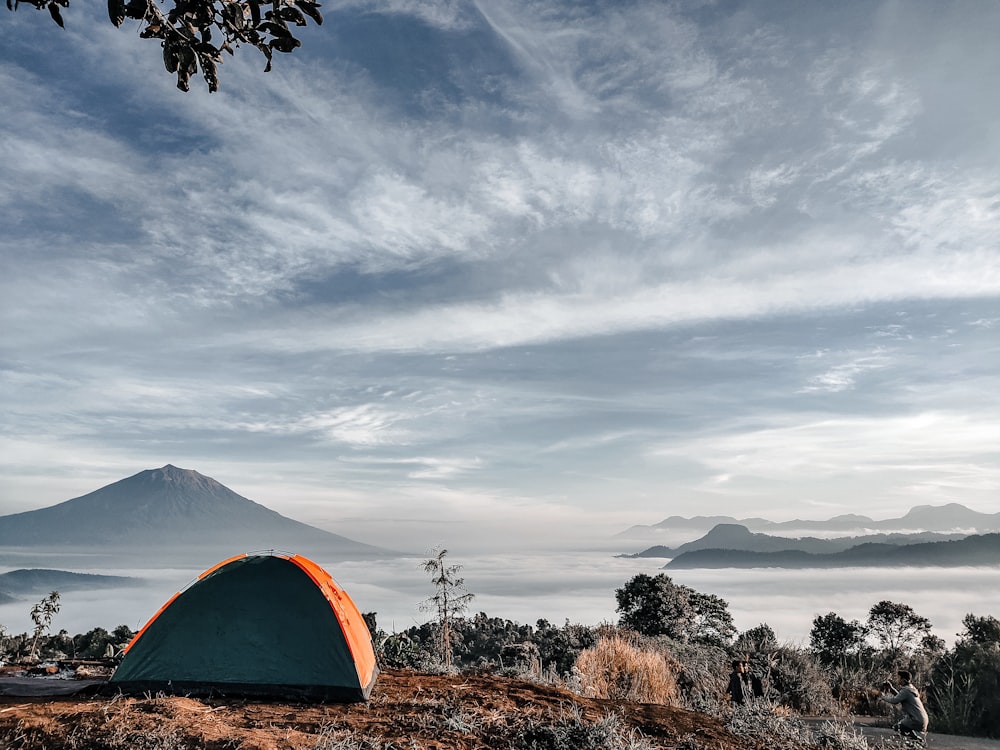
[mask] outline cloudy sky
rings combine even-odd
[[[611,535],[632,524],[705,513],[820,518],[851,511],[885,519],[917,505],[959,502],[983,512],[1000,510],[1000,127],[1000,4],[983,2],[558,2],[550,0],[329,0],[324,26],[303,31],[303,49],[277,57],[269,75],[257,50],[241,49],[221,67],[221,91],[210,95],[199,78],[185,95],[163,69],[158,42],[140,39],[135,24],[113,29],[100,2],[72,0],[63,31],[28,5],[0,15],[0,409],[0,512],[45,507],[167,462],[199,471],[280,512],[376,544]]]

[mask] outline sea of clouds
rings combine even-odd
[[[967,613],[1000,616],[1000,568],[861,568],[818,570],[739,569],[666,571],[674,581],[725,599],[740,631],[767,622],[783,642],[806,645],[814,616],[833,611],[847,619],[864,620],[870,607],[881,599],[904,603],[931,621],[934,633],[950,644],[962,629],[961,620]],[[452,562],[461,565],[467,589],[475,595],[469,610],[532,624],[542,617],[555,624],[569,622],[591,624],[616,621],[615,590],[637,573],[657,574],[663,559],[618,558],[603,550],[449,556]],[[137,588],[63,592],[61,609],[52,622],[53,631],[83,632],[98,626],[109,630],[122,623],[137,630],[177,591],[191,583],[203,568],[93,569],[85,572],[139,576],[145,583]],[[433,591],[419,557],[369,561],[330,561],[319,559],[364,612],[377,612],[379,627],[389,632],[399,631],[432,618],[420,605]],[[0,624],[13,633],[31,630],[30,597],[0,607]]]

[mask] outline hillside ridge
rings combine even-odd
[[[616,535],[621,538],[646,539],[652,540],[670,532],[683,531],[700,531],[704,533],[720,525],[742,525],[752,532],[777,532],[782,531],[836,533],[842,534],[855,533],[895,532],[982,533],[1000,532],[1000,513],[981,513],[958,503],[949,503],[942,505],[916,505],[900,517],[877,520],[859,514],[843,514],[823,520],[809,519],[796,519],[788,521],[773,521],[759,517],[739,518],[721,515],[684,517],[672,515],[653,525],[634,525]]]

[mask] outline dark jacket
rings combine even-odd
[[[742,705],[749,699],[758,697],[762,697],[764,693],[761,681],[757,676],[749,673],[739,673],[735,671],[731,673],[729,684],[727,691],[730,696],[732,702],[737,705]]]

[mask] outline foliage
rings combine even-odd
[[[446,563],[447,550],[440,548],[432,552],[432,557],[424,561],[422,567],[431,577],[431,581],[435,588],[435,593],[421,604],[421,610],[434,612],[436,616],[438,654],[447,670],[451,668],[453,654],[451,646],[452,634],[452,622],[465,612],[474,595],[465,590],[464,579],[457,575],[461,570],[461,565],[450,565]]]
[[[872,606],[869,612],[867,624],[867,632],[875,638],[880,648],[894,654],[902,654],[916,645],[922,637],[931,631],[931,623],[927,618],[917,615],[909,605],[883,600]]]
[[[932,683],[927,695],[935,726],[943,731],[1000,737],[1000,663],[1000,624],[993,616],[981,617],[969,614],[962,620],[965,628],[952,650],[945,652],[937,661],[932,672]]]
[[[691,589],[673,582],[669,576],[661,573],[654,576],[639,574],[630,579],[622,588],[616,590],[617,610],[621,615],[619,625],[645,635],[656,636],[660,635],[679,640],[686,640],[694,619],[694,613],[690,598]]]
[[[33,638],[29,658],[33,660],[37,658],[37,651],[39,639],[49,629],[54,615],[60,611],[60,596],[58,591],[52,591],[49,595],[34,605],[30,612],[30,616],[35,626],[33,633]]]
[[[580,652],[595,645],[597,641],[597,628],[578,624],[572,624],[567,620],[563,627],[554,626],[545,619],[541,619],[536,622],[536,626],[532,636],[532,642],[537,646],[542,668],[564,676],[571,672]]]
[[[96,659],[108,657],[117,657],[134,636],[133,632],[127,625],[119,625],[110,633],[103,628],[95,628],[83,634],[74,636],[72,640],[73,657],[81,659]]]
[[[829,666],[837,664],[846,665],[852,661],[856,662],[866,649],[867,628],[856,620],[848,622],[834,612],[823,615],[818,615],[814,617],[810,634],[810,648],[822,664]]]
[[[982,617],[969,613],[963,618],[964,634],[963,640],[982,646],[1000,645],[1000,620],[990,615]]]
[[[943,640],[932,633],[930,622],[905,604],[882,601],[871,607],[867,624],[848,623],[834,613],[815,617],[810,641],[812,653],[824,667],[831,695],[845,710],[860,714],[889,715],[893,709],[878,699],[879,692],[875,687],[900,669],[906,669],[914,675],[913,682],[922,693],[935,731],[984,736],[1000,737],[1000,723],[995,719],[1000,713],[1000,622],[993,616],[966,615],[963,622],[965,629],[952,649],[948,650]],[[784,673],[774,682],[783,684],[785,690],[804,683],[800,680],[789,681]],[[863,641],[863,633],[872,638],[873,645]]]
[[[834,715],[838,712],[838,706],[834,700],[826,674],[808,650],[790,646],[781,646],[775,651],[766,667],[765,684],[776,701],[781,704],[801,713],[809,714]]]
[[[630,579],[623,587],[616,590],[617,610],[621,615],[619,623],[622,627],[650,636],[664,636],[680,641],[694,640],[717,645],[729,644],[736,633],[727,602],[713,595],[703,594],[683,585],[675,584],[669,576],[661,573],[654,576],[639,574]]]
[[[576,668],[584,694],[599,698],[674,705],[678,704],[679,694],[676,676],[680,670],[676,661],[662,653],[640,648],[620,635],[616,634],[608,637],[602,637],[592,648],[582,651],[577,659]]]
[[[514,662],[520,663],[534,659],[538,661],[538,649],[532,643],[532,628],[507,619],[491,617],[482,611],[471,618],[466,618],[455,621],[453,631],[454,643],[453,654],[462,664],[475,668],[488,668],[499,669],[515,666]]]
[[[689,593],[688,600],[694,612],[694,616],[690,626],[690,638],[702,642],[723,646],[731,643],[737,631],[734,625],[732,616],[728,610],[728,602],[717,596],[710,594],[704,594],[693,590]]]
[[[273,52],[291,52],[302,44],[292,33],[290,26],[305,27],[309,18],[319,26],[323,20],[316,0],[172,0],[165,13],[155,0],[108,0],[109,21],[118,28],[127,18],[139,22],[141,39],[159,39],[166,71],[177,75],[177,87],[183,91],[189,91],[191,77],[201,71],[210,92],[218,90],[218,65],[223,62],[222,51],[232,55],[237,47],[244,44],[256,47],[267,58],[265,72],[270,71]],[[6,0],[8,9],[14,11],[23,1],[39,10],[46,8],[57,25],[65,27],[60,8],[69,7],[69,0]],[[216,33],[221,41],[212,43]]]
[[[679,642],[660,637],[653,640],[658,650],[669,655],[678,665],[677,680],[683,703],[686,708],[716,714],[724,702],[728,683],[730,656],[729,652],[719,646],[695,642]]]
[[[776,635],[771,627],[765,623],[763,623],[739,634],[732,646],[732,650],[735,655],[748,655],[756,653],[765,654],[776,650],[779,646]]]

